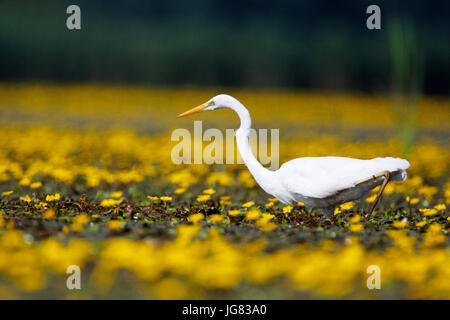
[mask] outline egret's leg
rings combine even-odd
[[[386,186],[390,179],[390,174],[387,170],[386,173],[384,175],[385,178],[378,192],[376,197],[369,210],[367,214],[367,218],[370,217],[380,198]]]

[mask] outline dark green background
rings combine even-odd
[[[120,1],[80,0],[63,1],[59,0],[32,1],[0,0],[0,81],[41,81],[66,82],[97,81],[111,83],[148,83],[160,85],[196,85],[262,87],[279,87],[313,89],[380,91],[389,90],[392,85],[392,64],[389,52],[389,27],[394,20],[411,25],[423,68],[423,90],[430,94],[447,94],[450,81],[450,50],[449,31],[450,1],[260,1],[252,0],[230,1],[176,0]],[[82,14],[82,30],[70,32],[66,27],[66,7],[71,4],[80,5]],[[371,4],[379,4],[382,12],[382,30],[371,31],[366,28],[366,7]]]

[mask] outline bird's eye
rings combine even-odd
[[[214,106],[215,104],[215,102],[214,101],[210,101],[208,105],[210,106]]]

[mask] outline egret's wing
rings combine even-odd
[[[364,160],[340,157],[310,157],[306,158],[300,158],[287,162],[279,169],[282,176],[282,182],[285,188],[290,192],[313,198],[325,198],[336,194],[343,190],[351,188],[358,184],[377,177],[387,171],[392,172],[403,172],[409,167],[409,163],[405,160],[396,158],[379,158],[368,160]],[[401,180],[405,178],[406,176],[398,179]]]
[[[283,165],[280,169],[283,173],[283,177],[282,182],[287,191],[307,197],[314,198],[324,198],[332,195],[336,193],[340,190],[348,188],[352,186],[351,182],[349,183],[338,178],[337,170],[338,164],[331,161],[333,159],[315,158],[300,158],[290,161]]]

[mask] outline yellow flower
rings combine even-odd
[[[245,187],[248,188],[253,188],[256,184],[256,182],[250,172],[246,170],[242,170],[238,175],[238,181],[239,181],[244,184]]]
[[[15,221],[13,220],[9,220],[6,226],[8,230],[10,230],[14,229],[15,225]]]
[[[222,186],[230,186],[233,182],[233,176],[229,173],[225,171],[223,172],[214,172],[210,174],[206,180],[206,184],[209,185],[215,184],[217,183]]]
[[[37,204],[35,204],[35,208],[43,208],[47,206],[49,204],[45,202],[40,202]]]
[[[424,216],[431,216],[437,213],[438,211],[434,208],[432,209],[426,208],[422,209],[419,209],[419,210],[423,215]]]
[[[290,213],[293,209],[293,207],[289,205],[288,205],[284,207],[283,208],[283,213]]]
[[[250,201],[245,203],[241,206],[244,208],[248,208],[254,205],[255,203],[252,201]]]
[[[185,298],[189,296],[189,289],[180,281],[176,279],[170,278],[165,278],[154,284],[153,289],[159,299],[166,300],[180,300]]]
[[[183,194],[186,190],[186,188],[178,188],[174,190],[173,193],[176,194]]]
[[[84,226],[83,224],[77,223],[73,223],[71,226],[72,231],[77,232],[79,232],[83,230]]]
[[[114,219],[115,220],[109,220],[107,223],[108,228],[112,230],[117,230],[121,228],[124,224],[124,222],[123,221]]]
[[[266,204],[265,203],[265,207],[269,208],[273,207],[274,203],[275,202],[270,202]]]
[[[418,198],[410,198],[410,196],[407,196],[406,198],[406,202],[410,204],[410,205],[414,205],[420,202],[420,199]]]
[[[417,192],[422,195],[429,201],[431,201],[431,200],[435,193],[436,194],[438,190],[437,187],[433,186],[430,186],[424,185],[420,187]]]
[[[208,216],[209,220],[213,223],[215,224],[220,223],[224,220],[224,216],[220,214],[212,214]]]
[[[105,207],[111,207],[117,205],[119,205],[122,201],[123,200],[109,199],[105,199],[101,201],[100,206]]]
[[[365,199],[366,204],[367,203],[371,203],[375,201],[377,195],[375,194],[374,194],[370,196]]]
[[[24,186],[29,186],[31,184],[31,180],[29,178],[25,177],[26,178],[22,178],[19,182],[19,185]]]
[[[42,186],[42,182],[33,182],[35,183],[31,183],[30,187],[34,189],[40,188]]]
[[[262,214],[261,218],[260,218],[256,221],[256,225],[261,226],[261,227],[269,223],[275,216],[273,214],[269,214],[266,213]]]
[[[86,214],[82,214],[75,216],[73,219],[75,224],[79,224],[84,225],[89,223],[90,221],[90,217]]]
[[[204,202],[208,201],[211,197],[210,195],[201,195],[197,196],[197,201],[200,202]]]
[[[56,200],[60,200],[60,195],[61,194],[57,193],[53,195],[47,195],[46,197],[46,201],[49,202]]]
[[[442,233],[442,227],[439,223],[434,223],[428,227],[428,229],[424,237],[424,241],[423,243],[425,247],[430,247],[441,243],[445,241],[445,237]]]
[[[27,195],[23,197],[20,197],[20,200],[23,201],[28,202],[28,203],[32,201],[32,199]]]
[[[46,219],[54,219],[55,217],[55,210],[52,208],[47,210],[43,213],[43,217]]]
[[[62,228],[62,232],[67,235],[70,231],[68,227],[67,226],[63,226]]]
[[[246,214],[246,219],[249,220],[256,220],[260,217],[261,213],[260,210],[256,209],[250,209]]]
[[[302,202],[297,202],[297,205],[300,207],[305,207],[305,204]]]
[[[148,195],[147,198],[152,201],[155,201],[159,199],[160,198],[156,196],[152,196]]]
[[[343,210],[349,210],[353,208],[354,206],[354,202],[346,202],[348,203],[344,203],[340,205],[340,209]]]
[[[228,211],[228,215],[233,217],[236,216],[240,215],[240,210],[234,209],[236,210],[230,210]]]
[[[118,191],[116,191],[112,193],[111,196],[112,198],[116,198],[117,199],[121,197],[122,197],[123,193],[124,192]]]
[[[444,210],[446,209],[446,205],[444,204],[438,204],[434,206],[434,210],[435,209],[439,211]]]
[[[203,190],[203,193],[209,195],[215,194],[216,192],[214,189],[210,188]]]
[[[421,227],[425,226],[427,222],[424,220],[423,221],[417,222],[416,225],[417,227]]]
[[[262,231],[269,232],[274,230],[278,227],[277,226],[275,223],[271,222],[265,224],[260,227]]]
[[[220,199],[220,204],[224,206],[228,206],[232,205],[232,202],[228,200],[232,199],[231,198],[230,196],[221,196]]]
[[[10,195],[14,192],[12,189],[11,191],[6,191],[1,193],[3,194],[0,195],[4,196],[8,196]]]
[[[360,222],[361,218],[362,217],[358,214],[354,216],[348,221],[353,224],[358,223]]]
[[[228,206],[232,204],[232,202],[227,200],[220,200],[220,202],[219,200],[220,204],[224,206]]]
[[[172,199],[172,197],[168,196],[161,196],[160,199],[165,202],[173,200]]]
[[[341,212],[340,208],[338,207],[336,207],[334,211],[334,215],[340,214]]]
[[[198,179],[189,169],[182,169],[184,170],[179,170],[170,174],[167,179],[172,183],[181,187],[187,187],[192,184],[196,183]]]
[[[394,221],[392,225],[394,225],[392,226],[398,229],[403,229],[406,225],[407,227],[408,223],[407,219],[403,219],[400,221]]]
[[[188,221],[192,222],[192,223],[196,224],[202,220],[204,219],[204,215],[201,213],[196,213],[198,214],[193,214],[188,217]]]
[[[193,225],[182,224],[176,227],[177,234],[177,238],[180,240],[181,239],[190,241],[198,232],[202,228],[198,225],[193,224]]]
[[[279,200],[276,198],[268,198],[268,201],[274,203],[278,202]]]
[[[349,230],[350,231],[354,233],[358,233],[362,231],[363,229],[363,225],[359,223],[355,224],[350,225]]]

